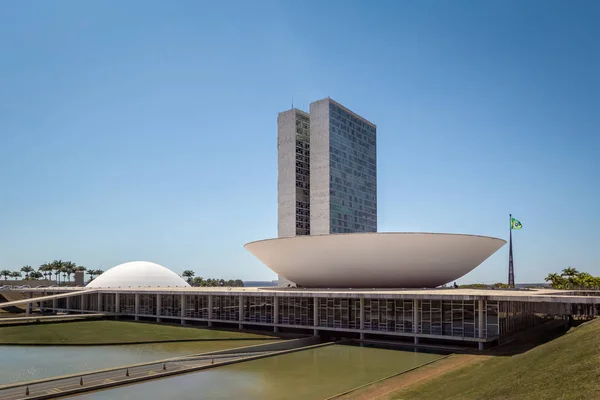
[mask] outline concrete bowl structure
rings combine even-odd
[[[141,288],[145,287],[160,288],[174,288],[191,287],[188,283],[172,271],[158,264],[144,261],[134,261],[118,265],[110,269],[96,278],[85,287],[90,288]]]
[[[312,288],[432,288],[454,281],[474,269],[504,245],[506,240],[491,237],[459,234],[429,233],[352,233],[348,234],[313,235],[271,239],[257,241],[246,244],[245,248],[276,273],[301,286]]]

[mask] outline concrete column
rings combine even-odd
[[[115,296],[115,313],[118,314],[120,313],[120,293],[116,293]]]
[[[139,304],[140,306],[140,295],[139,293],[135,293],[134,308],[135,316],[135,320],[138,321],[139,321],[139,317],[140,309]]]
[[[239,301],[239,329],[243,329],[244,314],[244,299],[242,295],[240,295],[239,298],[238,303]]]
[[[185,317],[186,303],[186,299],[185,294],[181,294],[180,297],[180,309],[181,325],[185,325],[185,321],[183,318]]]
[[[274,328],[274,332],[278,332],[280,327],[276,326],[279,324],[279,297],[275,296],[273,298],[273,311],[274,315],[273,316],[273,320],[275,325]]]
[[[43,314],[45,310],[44,305],[45,301],[40,301],[39,308],[40,313]],[[46,297],[47,293],[45,290],[42,294],[42,296]]]
[[[313,332],[314,336],[318,336],[318,331],[317,327],[319,326],[319,320],[318,310],[319,312],[318,305],[318,298],[314,296],[313,301],[313,326],[315,327]]]
[[[209,321],[208,323],[208,327],[212,327],[213,324],[211,320],[212,320],[213,316],[213,296],[209,294],[208,297],[208,317]]]
[[[160,322],[161,309],[162,305],[161,298],[161,294],[157,294],[156,297],[156,321],[159,322]]]
[[[32,308],[32,304],[31,302],[26,304],[26,316],[29,316],[31,314]],[[31,292],[29,292],[27,297],[30,299],[34,298],[33,297],[33,293]]]
[[[415,334],[414,339],[414,344],[418,344],[420,339],[416,336],[419,332],[419,324],[420,320],[419,309],[420,302],[418,299],[414,299],[413,302],[413,333]]]
[[[69,310],[70,308],[70,297],[66,297],[66,309]]]
[[[56,312],[57,304],[57,299],[55,298],[53,299],[52,300],[52,307],[54,312]]]
[[[478,335],[479,339],[484,338],[484,311],[483,313],[485,305],[486,307],[486,302],[483,302],[485,301],[481,299],[479,300],[478,301]],[[479,341],[478,346],[479,350],[483,350],[484,348],[484,343]]]
[[[97,303],[98,301],[97,310],[98,312],[102,312],[103,311],[102,302],[102,293],[97,293]]]
[[[362,332],[365,328],[365,321],[364,302],[364,298],[360,298],[360,306],[359,310],[360,322],[360,328],[361,332],[360,333],[360,339],[364,341],[364,332]]]

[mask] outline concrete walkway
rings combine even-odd
[[[95,313],[91,314],[70,314],[56,315],[44,316],[38,315],[19,317],[6,317],[0,318],[0,325],[5,322],[15,322],[42,321],[52,321],[84,319],[89,319],[105,317],[108,314],[102,313]]]
[[[99,289],[85,289],[87,290],[82,290],[63,293],[38,297],[27,298],[19,300],[1,303],[0,302],[0,307],[4,308],[5,307],[21,305],[56,299],[71,297],[86,294],[97,293]]]

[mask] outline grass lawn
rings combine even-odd
[[[144,342],[155,342],[179,340],[211,340],[244,339],[253,340],[271,338],[269,336],[239,332],[222,331],[188,327],[184,327],[154,324],[103,320],[101,321],[84,321],[31,324],[16,326],[0,325],[0,344],[46,344],[50,345],[63,344],[110,344]]]
[[[480,363],[450,372],[420,385],[394,395],[391,399],[404,400],[425,399],[429,400],[440,399],[468,400],[473,399],[497,400],[518,399],[538,400],[545,399],[600,399],[600,320],[594,320],[571,330],[566,334],[554,340],[512,357],[496,357]]]

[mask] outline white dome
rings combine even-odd
[[[99,276],[87,285],[88,288],[127,288],[150,287],[189,287],[190,285],[179,276],[172,271],[158,264],[144,261],[134,261],[121,264],[114,267]]]

